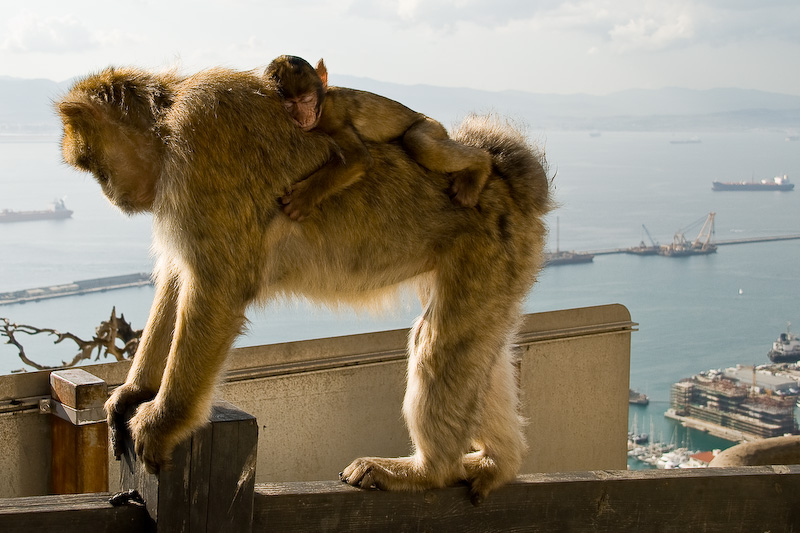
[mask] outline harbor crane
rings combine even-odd
[[[643,238],[639,245],[628,250],[628,252],[640,255],[654,255],[658,253],[660,248],[657,242],[655,242],[650,233],[644,224],[642,224],[643,230],[652,245],[648,246],[645,242]]]
[[[684,230],[679,230],[675,233],[672,244],[662,247],[659,252],[662,255],[676,257],[692,255],[708,254],[716,252],[716,245],[711,242],[714,232],[714,223],[715,213],[711,212],[706,218],[704,223],[696,239],[690,243],[685,237],[685,231],[699,224],[702,218],[695,222]]]
[[[700,232],[695,240],[692,244],[692,249],[697,250],[705,250],[711,247],[717,248],[711,242],[714,232],[714,224],[715,212],[710,212]]]
[[[642,227],[649,240],[654,248],[658,248],[658,244],[652,237],[650,233],[644,224],[642,224]]]

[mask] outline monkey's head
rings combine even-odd
[[[165,86],[156,77],[131,69],[108,69],[76,83],[67,95],[54,104],[63,122],[62,151],[64,161],[78,169],[92,173],[110,202],[128,215],[152,209],[161,167],[163,144],[156,127],[157,116],[171,104],[171,96],[162,90]]]
[[[287,110],[295,122],[305,131],[313,129],[319,121],[320,112],[327,88],[327,70],[322,59],[318,63],[316,69],[303,59],[296,56],[283,55],[272,61],[265,71],[264,76],[275,85],[276,90],[281,97]]]

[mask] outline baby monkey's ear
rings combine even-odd
[[[316,66],[316,71],[322,81],[324,87],[327,87],[328,83],[328,72],[326,67],[322,58],[321,58]]]

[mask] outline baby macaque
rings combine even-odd
[[[394,101],[372,93],[327,85],[327,69],[321,59],[315,69],[303,59],[295,56],[279,56],[266,68],[265,75],[274,85],[294,121],[305,131],[321,132],[331,137],[338,147],[339,153],[311,175],[295,184],[281,200],[286,214],[294,220],[302,220],[316,206],[326,198],[358,181],[372,167],[372,159],[364,143],[401,141],[403,147],[416,162],[429,170],[452,174],[451,194],[454,202],[463,206],[474,207],[492,169],[489,152],[451,140],[442,124]]]

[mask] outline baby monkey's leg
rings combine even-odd
[[[484,150],[459,143],[449,138],[446,130],[440,123],[432,119],[426,117],[410,127],[405,134],[403,140],[404,147],[417,162],[431,171],[454,173],[452,186],[453,200],[458,204],[471,207],[476,205],[481,192],[491,171],[491,158],[489,153]]]

